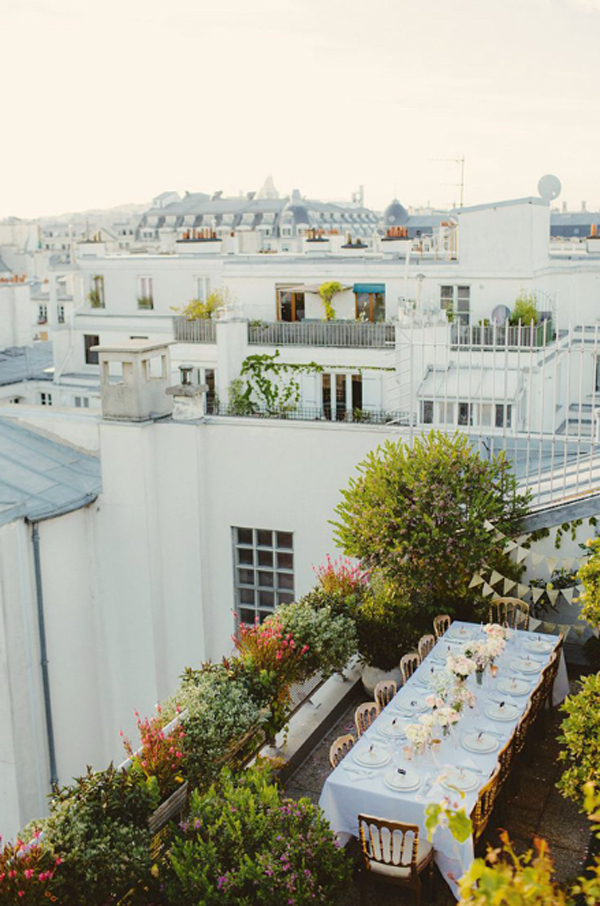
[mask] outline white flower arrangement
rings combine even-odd
[[[484,626],[484,632],[487,634],[489,638],[497,638],[505,641],[507,637],[506,629],[499,624],[495,623],[491,623]]]
[[[447,659],[446,666],[447,670],[456,677],[462,680],[466,679],[470,675],[474,673],[477,668],[474,660],[463,654],[454,655],[449,654]]]
[[[460,714],[452,707],[446,705],[437,709],[435,713],[436,722],[443,728],[449,727],[458,722],[460,718]]]
[[[416,753],[422,754],[425,750],[431,739],[431,728],[421,722],[420,723],[410,724],[406,725],[405,734],[407,739],[413,746]]]
[[[453,708],[455,711],[460,712],[464,706],[473,707],[475,702],[475,697],[471,691],[466,686],[461,683],[457,683],[454,687],[448,702],[449,706]]]
[[[488,659],[491,662],[501,655],[504,650],[506,643],[504,639],[499,636],[492,636],[487,639],[485,646]]]

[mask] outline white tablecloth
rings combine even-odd
[[[425,835],[425,807],[430,802],[440,802],[446,795],[469,815],[476,802],[479,790],[485,783],[496,766],[498,751],[514,732],[519,719],[529,700],[529,695],[509,697],[498,692],[495,685],[504,677],[518,677],[531,682],[532,692],[541,675],[518,675],[508,664],[516,657],[533,657],[546,666],[551,654],[532,654],[522,647],[532,634],[518,631],[497,660],[499,669],[497,679],[487,681],[486,686],[478,686],[474,676],[466,681],[478,700],[474,709],[467,709],[455,726],[452,736],[444,739],[434,762],[431,755],[416,757],[410,764],[398,760],[405,738],[392,744],[378,732],[380,721],[402,716],[397,709],[397,702],[404,699],[423,701],[428,692],[422,685],[430,675],[432,666],[443,666],[444,661],[436,656],[449,640],[443,637],[407,683],[340,764],[326,780],[320,799],[320,805],[334,832],[358,836],[357,815],[363,813],[419,825]],[[480,772],[481,784],[462,799],[441,784],[436,784],[423,796],[419,789],[411,793],[393,791],[384,782],[384,776],[398,764],[417,769],[424,780],[438,778],[447,766],[471,767]],[[436,863],[456,896],[457,888],[455,881],[474,859],[473,838],[459,846],[447,831],[437,828],[433,839]],[[353,759],[355,753],[368,749],[374,741],[379,746],[389,746],[392,758],[388,764],[374,771],[372,776],[349,773],[348,768],[362,769]],[[463,733],[473,729],[489,731],[499,736],[498,749],[489,754],[471,753],[460,744]],[[490,699],[512,701],[520,711],[513,721],[494,721],[484,714],[485,703]],[[554,704],[561,702],[569,691],[564,655],[561,659],[553,693]],[[463,623],[456,621],[449,631],[452,636],[461,626],[481,636],[479,624]],[[418,717],[408,719],[416,723]]]

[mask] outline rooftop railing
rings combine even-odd
[[[536,324],[521,324],[513,326],[505,325],[464,325],[455,323],[451,325],[450,338],[452,345],[476,348],[492,348],[496,347],[519,348],[535,348],[545,346],[554,339],[554,328],[551,318]]]
[[[177,342],[190,343],[216,343],[216,322],[210,319],[203,319],[189,320],[182,316],[174,316],[173,321],[174,340]]]
[[[217,405],[214,409],[212,414],[220,416],[299,421],[312,421],[351,424],[361,426],[384,425],[409,426],[411,415],[406,411],[350,409],[340,408],[333,414],[322,407],[317,406],[299,407],[289,411],[267,411],[263,409],[256,409],[252,411],[243,411],[234,406]],[[413,425],[416,425],[416,415],[412,414]]]
[[[393,347],[395,342],[395,328],[393,324],[349,321],[316,321],[305,320],[296,322],[248,322],[248,344],[280,346],[308,346],[354,348],[386,348]]]

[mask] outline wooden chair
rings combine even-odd
[[[348,734],[338,737],[332,744],[329,751],[329,758],[331,766],[335,768],[348,753],[353,746],[355,741],[352,734]]]
[[[432,650],[436,643],[436,639],[434,635],[429,634],[422,636],[418,643],[418,654],[422,662]]]
[[[498,755],[498,774],[499,792],[507,781],[509,777],[515,751],[515,735],[513,734],[500,751]]]
[[[405,685],[421,663],[421,660],[417,652],[410,652],[402,657],[400,661],[400,670],[401,672],[403,685]]]
[[[501,625],[506,622],[510,628],[516,629],[527,630],[529,625],[529,605],[525,602],[518,598],[508,597],[498,597],[490,603],[489,612],[489,621],[492,623],[497,623]]]
[[[479,840],[489,821],[501,789],[499,780],[500,772],[500,765],[497,765],[491,776],[484,786],[480,790],[477,801],[471,813],[470,817],[473,824],[473,839],[475,844]]]
[[[444,614],[436,616],[433,621],[433,626],[436,639],[438,639],[447,631],[453,621],[449,615]]]
[[[361,814],[358,817],[360,843],[364,862],[365,870],[362,874],[361,893],[361,906],[366,906],[367,901],[366,880],[369,875],[393,884],[410,888],[415,891],[416,905],[420,906],[421,898],[421,885],[420,874],[429,866],[431,875],[433,867],[433,846],[426,840],[420,839],[420,830],[418,826]]]
[[[368,702],[360,705],[355,712],[355,721],[358,737],[360,737],[370,726],[379,714],[379,710],[377,704],[374,702]]]
[[[514,756],[515,758],[520,755],[524,748],[527,740],[528,733],[534,717],[530,700],[528,705],[520,719],[515,730],[514,737]]]
[[[380,712],[385,708],[396,694],[397,690],[397,683],[393,680],[384,680],[377,684],[374,691],[374,698]]]
[[[549,662],[542,672],[542,700],[540,710],[548,703],[551,712],[553,712],[552,694],[560,663],[560,659],[562,651],[563,638],[562,633],[559,637],[559,641]]]

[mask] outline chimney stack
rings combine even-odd
[[[190,421],[202,419],[204,415],[204,395],[208,390],[208,385],[194,383],[192,378],[194,369],[193,365],[180,365],[180,384],[166,388],[167,395],[173,397],[173,411],[172,416],[174,421]]]
[[[145,341],[133,340],[112,346],[97,346],[92,348],[99,355],[101,395],[103,418],[142,422],[169,415],[172,410],[172,402],[165,394],[170,377],[169,343],[152,344]]]

